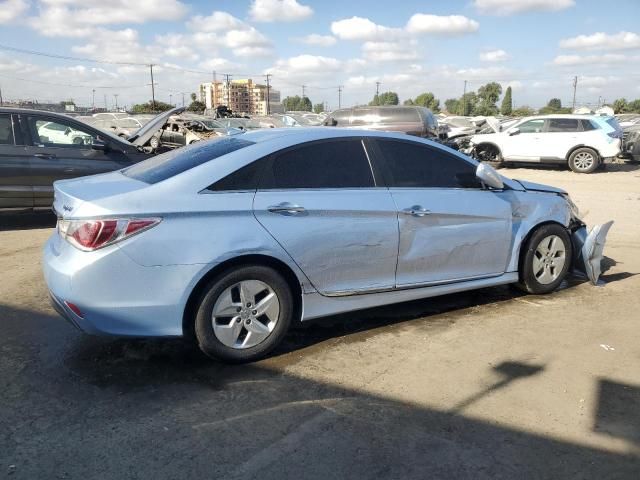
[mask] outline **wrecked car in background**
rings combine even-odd
[[[192,144],[199,141],[222,136],[242,133],[242,129],[226,126],[220,121],[205,116],[193,114],[172,115],[157,133],[155,133],[151,140],[152,145],[169,149],[178,148],[183,146]]]
[[[285,128],[250,132],[196,144],[164,154],[119,171],[88,178],[56,182],[54,207],[59,217],[58,228],[44,248],[42,265],[55,310],[83,331],[95,334],[134,336],[184,336],[195,339],[206,355],[231,362],[250,361],[264,356],[281,342],[291,324],[350,311],[509,283],[530,294],[547,294],[558,288],[573,267],[597,282],[609,223],[588,232],[567,192],[550,186],[509,179],[488,166],[431,141],[403,134],[349,129]]]

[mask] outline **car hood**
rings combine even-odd
[[[157,131],[162,128],[171,115],[177,115],[183,112],[187,108],[183,107],[176,107],[176,108],[166,111],[158,115],[151,120],[134,133],[128,140],[136,146],[141,147],[145,146]]]
[[[517,182],[523,186],[525,190],[532,191],[544,192],[561,194],[566,195],[567,193],[565,190],[555,187],[547,185],[521,180],[516,179]]]

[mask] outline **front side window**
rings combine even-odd
[[[366,188],[375,186],[372,172],[361,140],[357,139],[348,139],[319,142],[301,145],[275,155],[270,165],[263,174],[260,189],[275,189]]]
[[[89,132],[60,120],[51,121],[44,119],[40,119],[33,117],[29,117],[29,125],[35,142],[45,146],[60,147],[85,147],[93,144],[95,137]]]
[[[10,115],[0,115],[0,145],[14,145],[13,131],[11,119]]]
[[[550,119],[549,121],[548,132],[575,132],[580,131],[580,127],[578,119],[562,118],[557,118],[555,119]]]
[[[544,119],[536,119],[534,120],[530,120],[523,123],[517,127],[521,133],[538,133],[542,132],[544,125]]]
[[[437,147],[433,147],[413,142],[377,139],[377,143],[386,163],[387,181],[389,187],[404,188],[479,188],[480,184],[476,178],[474,165]]]

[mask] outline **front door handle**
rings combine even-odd
[[[283,202],[279,204],[267,207],[267,211],[274,213],[278,213],[286,215],[294,215],[306,212],[305,211],[305,208],[301,206],[287,202]]]
[[[37,153],[33,156],[37,158],[47,159],[51,159],[57,157],[53,154],[47,154],[41,153]]]
[[[415,205],[413,206],[402,210],[402,213],[418,217],[421,217],[432,214],[430,213],[432,212],[428,210],[419,205]]]

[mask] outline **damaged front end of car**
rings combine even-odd
[[[601,273],[601,263],[603,259],[603,253],[607,235],[614,221],[612,221],[592,227],[588,233],[587,228],[583,222],[576,220],[577,224],[573,227],[571,237],[574,255],[573,258],[573,270],[586,276],[593,285],[597,285]]]

